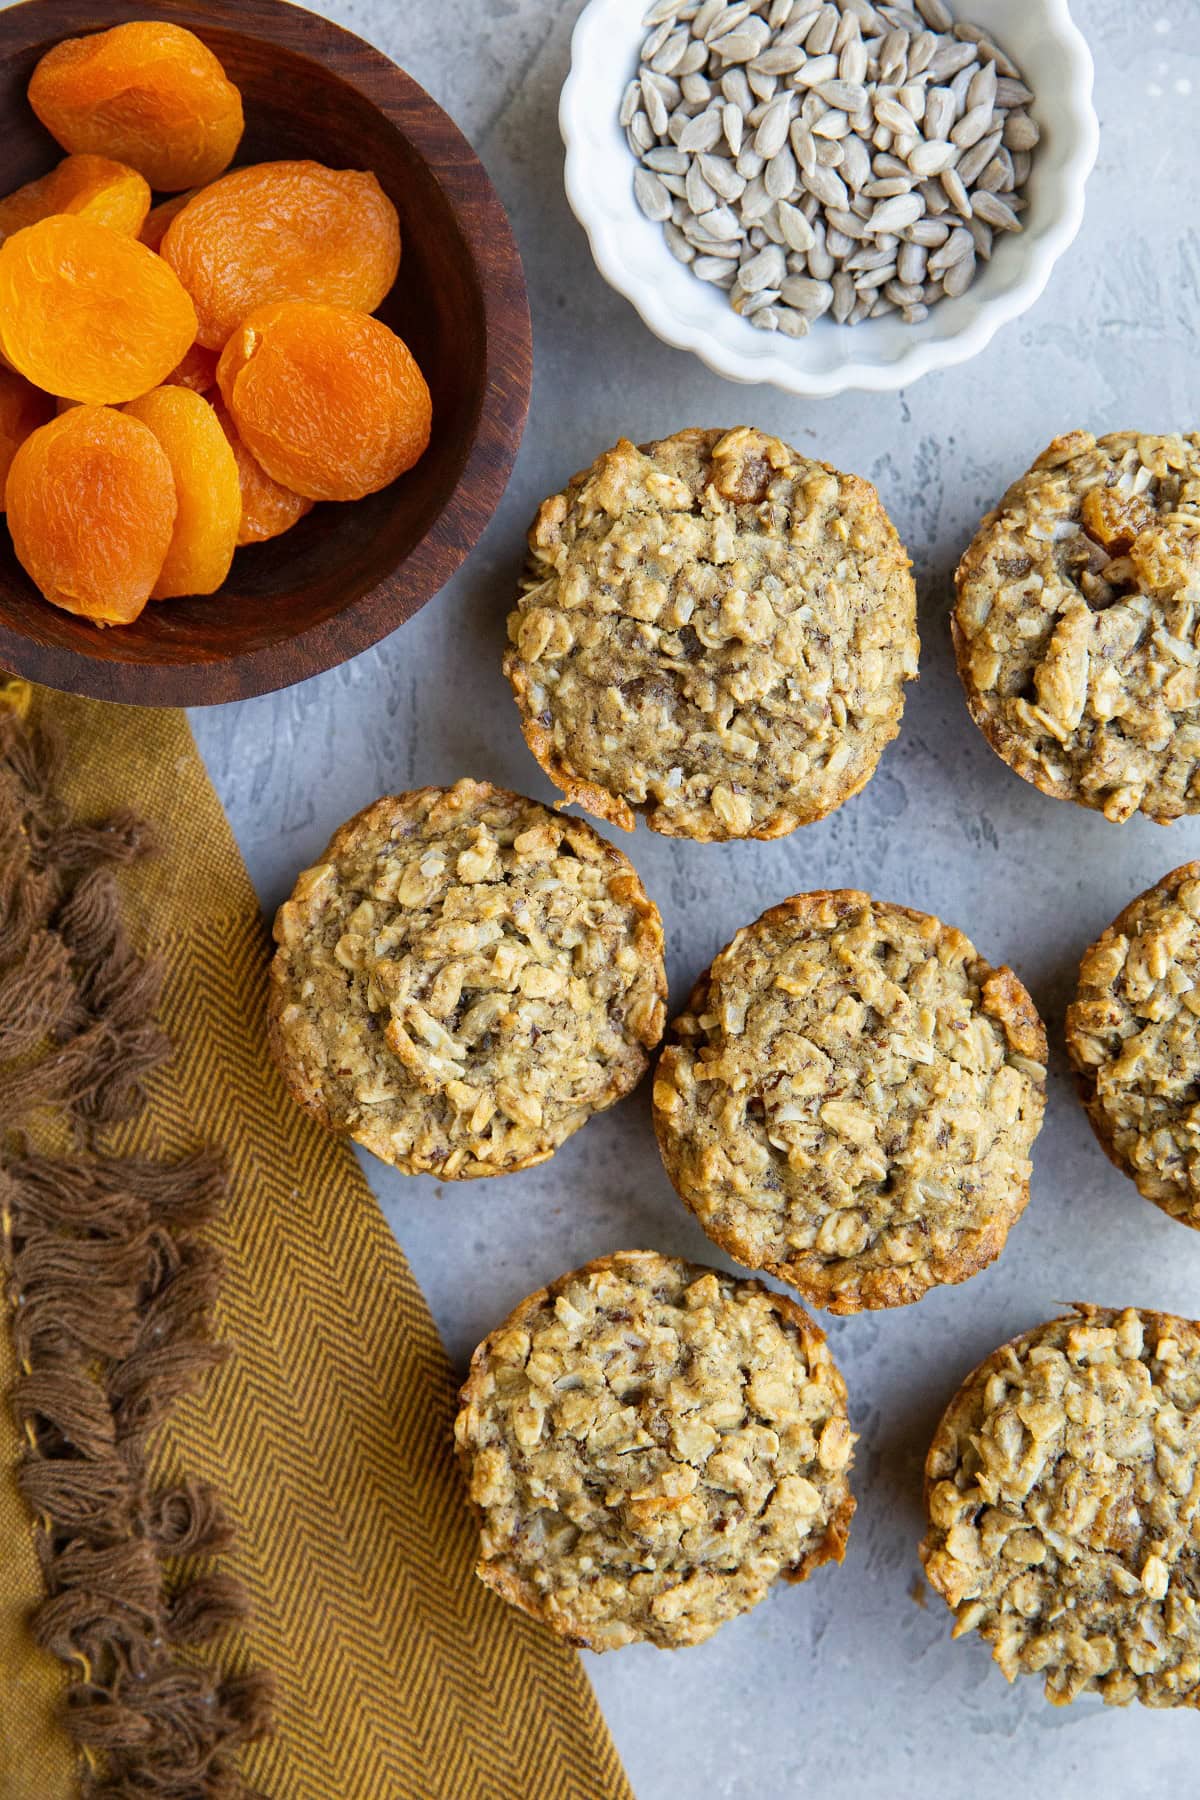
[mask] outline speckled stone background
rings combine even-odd
[[[1200,422],[1200,218],[1197,201],[1200,0],[1074,0],[1096,58],[1103,142],[1084,229],[1038,306],[973,363],[894,395],[807,402],[723,383],[684,354],[663,348],[598,276],[562,195],[555,107],[579,0],[457,0],[452,8],[392,0],[330,0],[322,9],[380,45],[430,90],[472,137],[508,206],[525,260],[534,320],[536,371],[531,418],[510,490],[485,539],[453,584],[409,626],[347,667],[279,696],[195,715],[193,724],[266,906],[273,906],[340,820],[381,793],[468,773],[548,796],[522,741],[499,661],[524,528],[538,500],[622,433],[645,440],[685,426],[754,422],[876,482],[916,560],[922,611],[922,673],[900,735],[866,792],[825,823],[768,846],[689,846],[638,831],[626,845],[666,919],[673,1001],[736,928],[794,890],[858,884],[962,926],[992,961],[1010,960],[1033,990],[1055,1040],[1048,1123],[1037,1146],[1033,1200],[1000,1262],[979,1278],[900,1312],[831,1323],[861,1439],[854,1482],[860,1502],[846,1564],[773,1597],[701,1648],[669,1657],[646,1647],[587,1662],[639,1800],[771,1800],[820,1794],[1008,1800],[1015,1793],[1148,1799],[1196,1792],[1200,1723],[1195,1716],[1048,1707],[1033,1679],[1010,1691],[978,1642],[951,1643],[945,1606],[917,1582],[921,1459],[939,1412],[960,1379],[991,1347],[1075,1297],[1200,1313],[1200,1237],[1159,1215],[1102,1157],[1075,1098],[1061,1056],[1061,1020],[1080,951],[1134,893],[1200,849],[1200,824],[1118,826],[1040,796],[1007,771],[971,727],[954,674],[946,624],[950,573],[980,514],[1056,432],[1070,428],[1194,429]],[[674,1197],[655,1152],[646,1089],[578,1134],[548,1166],[513,1178],[453,1187],[367,1170],[458,1362],[526,1291],[585,1259],[618,1247],[648,1246],[705,1258],[707,1242]]]

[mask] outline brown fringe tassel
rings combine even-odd
[[[122,926],[113,869],[153,849],[140,823],[124,812],[95,827],[68,821],[53,797],[58,753],[45,736],[23,727],[0,699],[0,1252],[19,1374],[10,1398],[27,1445],[16,1479],[33,1513],[47,1596],[30,1622],[34,1639],[75,1670],[63,1721],[84,1760],[82,1791],[91,1800],[256,1800],[237,1769],[237,1748],[268,1730],[269,1684],[263,1673],[223,1677],[192,1654],[248,1611],[237,1580],[210,1568],[172,1579],[167,1566],[227,1549],[232,1535],[215,1491],[197,1482],[156,1490],[148,1476],[149,1438],[181,1395],[193,1392],[224,1352],[206,1334],[221,1275],[217,1253],[190,1234],[212,1217],[223,1199],[223,1172],[203,1153],[170,1165],[103,1154],[96,1134],[142,1109],[145,1079],[171,1052],[154,1021],[162,970],[134,954]],[[68,1159],[35,1154],[19,1135],[47,1107],[68,1119],[79,1151]]]

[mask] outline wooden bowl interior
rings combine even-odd
[[[425,535],[459,481],[475,432],[485,385],[485,324],[481,292],[471,253],[443,190],[406,136],[338,73],[308,56],[216,26],[198,28],[244,96],[247,126],[237,163],[308,157],[334,166],[372,169],[399,211],[402,239],[400,278],[379,314],[411,348],[432,390],[434,426],[430,447],[414,469],[390,487],[355,504],[319,505],[284,537],[238,550],[225,587],[214,596],[150,604],[134,625],[103,631],[44,602],[19,566],[6,531],[0,531],[0,623],[36,642],[123,664],[188,665],[221,662],[282,642],[336,614],[396,573],[394,623],[402,622],[429,594],[405,592],[402,563]],[[67,32],[59,32],[0,61],[0,129],[4,137],[5,191],[45,172],[63,153],[35,119],[25,97],[29,76],[39,57]]]

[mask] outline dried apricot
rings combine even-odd
[[[149,212],[151,194],[147,182],[135,169],[102,156],[80,155],[65,157],[49,174],[26,184],[0,200],[0,239],[54,214],[82,214],[97,223],[137,237]]]
[[[208,394],[216,385],[216,376],[218,357],[216,352],[205,348],[197,343],[192,345],[180,362],[168,377],[166,385],[173,385],[188,388],[199,394]]]
[[[225,580],[236,548],[241,519],[241,494],[237,463],[229,443],[211,407],[199,395],[183,387],[164,385],[129,403],[123,411],[153,432],[171,464],[176,491],[177,509],[172,536],[162,569],[151,591],[152,600],[213,593]]]
[[[105,624],[128,624],[142,611],[158,578],[171,541],[177,506],[171,463],[152,431],[138,421],[107,407],[78,406],[36,430],[17,450],[8,474],[6,493],[9,526],[18,559],[46,598],[66,610]]]
[[[13,457],[24,440],[54,415],[54,401],[14,371],[0,367],[0,511],[4,511],[4,486]]]
[[[430,441],[431,403],[428,387],[406,344],[378,319],[352,308],[293,301],[261,307],[251,314],[229,340],[218,364],[218,380],[223,398],[248,449],[273,479],[315,500],[354,500],[384,487],[416,462]]]
[[[115,157],[139,170],[155,190],[171,191],[208,183],[228,167],[243,133],[242,99],[215,55],[190,31],[168,23],[132,21],[97,34],[64,40],[40,59],[29,82],[28,97],[36,115],[63,147],[72,152],[91,152]]]
[[[242,441],[223,403],[218,400],[214,402],[214,411],[235,455],[241,487],[242,513],[237,544],[244,545],[269,540],[287,531],[313,508],[313,501],[290,491],[271,479],[253,457]]]
[[[140,241],[153,251],[158,252],[168,227],[199,190],[191,188],[152,207],[147,215],[139,233]]]
[[[0,346],[9,362],[37,386],[70,399],[99,405],[127,401],[159,384],[176,367],[196,337],[196,317],[189,298],[166,263],[134,239],[78,216],[56,215],[16,233],[0,244]]]
[[[252,309],[276,300],[309,300],[352,306],[370,313],[381,303],[395,280],[400,258],[400,231],[396,210],[371,172],[329,169],[313,161],[262,163],[233,171],[198,194],[170,225],[160,250],[197,305],[200,342],[219,350]]]

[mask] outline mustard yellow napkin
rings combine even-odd
[[[349,1151],[310,1122],[289,1100],[266,1054],[264,1019],[269,936],[240,856],[181,713],[123,708],[39,692],[35,708],[68,740],[59,793],[75,815],[89,819],[128,806],[151,823],[161,854],[120,871],[125,920],[138,947],[166,962],[159,1020],[175,1048],[171,1060],[149,1077],[149,1105],[105,1145],[118,1153],[172,1159],[211,1144],[229,1163],[228,1199],[207,1234],[225,1260],[215,1327],[232,1355],[158,1430],[151,1476],[199,1478],[218,1488],[239,1535],[218,1566],[240,1575],[254,1604],[250,1625],[195,1653],[234,1671],[264,1668],[275,1680],[274,1729],[240,1755],[246,1783],[279,1800],[633,1800],[578,1659],[483,1588],[471,1573],[476,1546],[451,1448],[455,1379],[420,1291]],[[6,1407],[0,1420],[0,1783],[5,1800],[63,1800],[77,1791],[81,1772],[58,1719],[70,1671],[32,1644],[26,1622],[44,1593],[29,1511],[13,1484],[24,1441]],[[17,1379],[10,1334],[0,1329],[0,1389]]]

